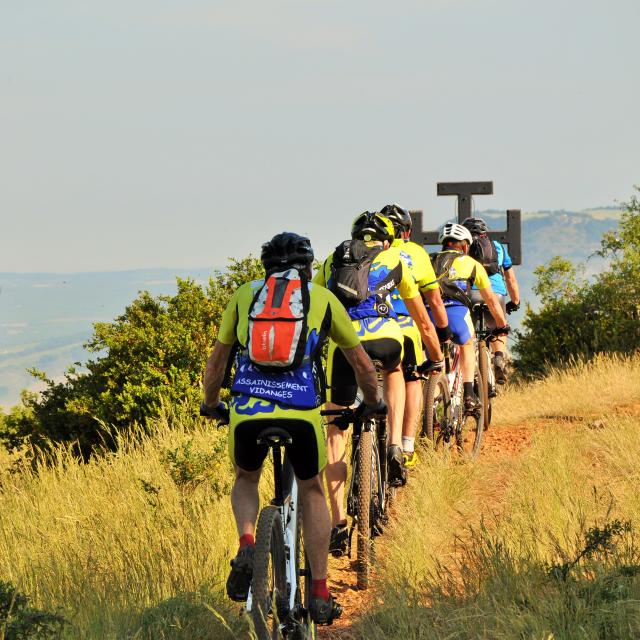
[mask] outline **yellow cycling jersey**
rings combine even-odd
[[[470,281],[473,277],[473,283],[480,290],[491,287],[491,282],[484,266],[469,255],[463,254],[454,259],[449,270],[448,277],[453,280],[464,281]]]
[[[401,256],[398,248],[391,247],[382,251],[374,258],[369,271],[369,289],[373,291],[377,288],[377,284],[386,279],[390,274],[395,273],[393,280],[395,285],[390,287],[388,304],[391,308],[391,317],[395,317],[390,299],[391,292],[396,287],[402,299],[410,299],[419,296],[418,286]],[[374,295],[359,304],[347,309],[349,316],[353,321],[369,317],[379,317],[379,302]],[[332,284],[332,273],[333,253],[325,261],[312,281],[318,284],[330,288]]]
[[[408,267],[421,292],[438,289],[438,285],[436,276],[428,254],[422,246],[414,242],[396,239],[391,246],[399,250],[401,257]]]
[[[332,292],[323,287],[313,283],[309,283],[310,299],[310,306],[307,318],[308,341],[318,342],[328,336],[342,348],[351,348],[359,345],[359,339],[344,308]],[[237,289],[230,300],[223,315],[218,334],[218,340],[222,343],[228,345],[234,344],[237,340],[242,347],[246,346],[248,334],[248,312],[254,297],[259,288],[263,286],[265,280],[259,280],[246,283]],[[313,352],[317,346],[313,343],[308,350]]]
[[[409,269],[421,293],[424,293],[430,290],[438,289],[438,282],[429,256],[423,247],[414,242],[397,239],[393,242],[392,247],[397,248],[403,261]],[[395,290],[391,296],[392,304],[396,313],[400,316],[408,316],[409,312],[398,290]]]

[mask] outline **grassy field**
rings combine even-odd
[[[18,590],[31,596],[34,605],[61,614],[70,622],[64,636],[76,638],[215,638],[234,637],[242,632],[235,606],[232,610],[222,596],[230,556],[235,551],[236,535],[228,499],[231,477],[226,450],[226,432],[198,424],[188,427],[163,420],[152,437],[143,437],[138,443],[123,442],[118,453],[110,454],[83,465],[62,449],[57,451],[54,465],[32,471],[21,454],[0,456],[0,580],[10,581]]]
[[[453,465],[433,454],[419,470],[415,490],[407,494],[385,548],[381,590],[385,604],[359,621],[348,637],[420,639],[470,638],[507,639],[623,639],[640,637],[640,486],[640,421],[637,404],[640,399],[640,358],[626,360],[603,359],[590,366],[552,375],[549,379],[528,387],[514,388],[502,396],[495,409],[500,424],[529,424],[533,430],[532,443],[515,455],[493,455],[488,450],[475,465]]]
[[[640,526],[640,418],[640,358],[626,360],[604,359],[526,387],[513,387],[496,402],[497,431],[531,429],[532,442],[515,454],[498,455],[485,451],[476,465],[455,464],[427,451],[399,505],[396,520],[384,537],[379,592],[385,603],[356,621],[348,638],[480,638],[511,639],[630,638],[640,636],[640,557],[636,532]],[[54,465],[32,469],[27,452],[0,452],[0,577],[30,597],[32,605],[68,619],[62,637],[78,639],[193,639],[247,637],[248,630],[235,607],[223,598],[223,585],[237,541],[228,500],[230,473],[224,432],[199,423],[183,424],[168,417],[160,421],[152,435],[121,443],[120,450],[81,465],[63,449],[56,450]]]

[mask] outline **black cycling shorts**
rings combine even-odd
[[[326,453],[325,436],[319,419],[315,425],[311,420],[295,419],[269,419],[261,418],[253,420],[245,420],[235,425],[233,419],[231,424],[230,439],[230,453],[235,465],[246,471],[256,471],[260,469],[268,453],[268,445],[257,444],[257,437],[261,430],[270,426],[277,427],[286,431],[291,435],[292,443],[285,446],[286,454],[293,467],[296,476],[302,480],[308,480],[319,474],[326,464]]]
[[[340,349],[334,349],[332,359],[328,366],[330,393],[330,401],[341,406],[351,406],[355,401],[358,389],[354,372],[351,366]],[[402,344],[398,340],[390,338],[378,338],[380,339],[365,340],[361,342],[364,349],[372,360],[381,362],[383,372],[396,369],[401,362],[403,349]]]

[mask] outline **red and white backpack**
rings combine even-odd
[[[270,274],[255,295],[249,310],[247,354],[251,362],[259,369],[270,372],[285,372],[297,369],[301,364],[304,358],[307,340],[307,319],[310,303],[310,298],[308,281],[297,269],[291,268],[286,270]]]

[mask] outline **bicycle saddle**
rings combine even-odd
[[[258,444],[266,444],[270,446],[280,446],[292,443],[292,438],[288,431],[277,427],[272,426],[261,429],[257,436],[256,440]]]

